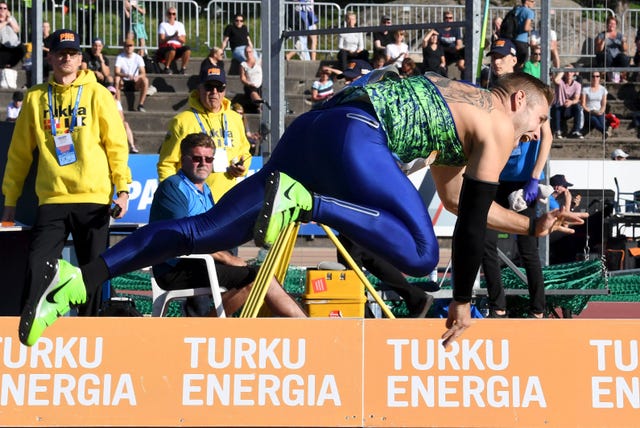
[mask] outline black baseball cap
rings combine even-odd
[[[74,50],[79,52],[81,51],[80,44],[80,40],[79,35],[75,32],[71,30],[67,29],[61,29],[54,32],[51,36],[50,47],[50,51],[55,53],[64,50]]]
[[[563,174],[558,174],[556,175],[555,175],[550,178],[550,182],[551,186],[555,186],[572,187],[573,185],[574,184],[568,182]]]

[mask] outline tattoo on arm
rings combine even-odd
[[[489,111],[494,109],[491,92],[486,90],[475,87],[468,84],[454,81],[442,77],[430,75],[429,78],[438,88],[448,103],[466,103],[481,109]]]

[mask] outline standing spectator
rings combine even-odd
[[[247,139],[242,117],[230,108],[231,104],[229,100],[225,98],[226,80],[222,70],[216,67],[211,67],[200,71],[200,82],[197,89],[191,92],[189,99],[189,109],[177,114],[170,122],[167,133],[160,149],[160,154],[157,166],[158,176],[161,181],[174,174],[180,169],[180,142],[186,135],[196,132],[201,132],[213,136],[216,147],[216,160],[213,166],[213,172],[207,180],[216,202],[230,189],[236,184],[238,177],[246,176],[251,160],[250,145]]]
[[[318,18],[314,11],[314,0],[299,0],[295,7],[296,22],[293,24],[292,28],[298,30],[313,30],[317,29]],[[295,45],[300,47],[299,52],[300,58],[303,60],[311,60],[315,61],[317,57],[317,49],[318,35],[310,35],[308,36],[298,36],[298,41]]]
[[[123,45],[123,52],[117,56],[115,66],[115,86],[118,91],[123,90],[129,92],[140,91],[140,99],[137,111],[142,112],[146,112],[144,105],[146,99],[149,86],[149,81],[146,75],[145,65],[142,57],[134,52],[134,43],[133,39],[127,39]],[[122,99],[119,93],[118,100]]]
[[[576,72],[559,72],[554,77],[553,82],[555,87],[554,98],[551,108],[551,124],[555,138],[559,139],[564,138],[563,128],[566,127],[567,118],[572,117],[573,121],[572,131],[569,135],[570,138],[584,138],[580,131],[583,126],[583,113],[581,105],[581,97],[582,87],[580,83],[575,80]],[[572,64],[567,64],[566,68],[572,68]]]
[[[630,60],[626,53],[628,49],[626,41],[622,33],[617,30],[618,21],[615,16],[608,16],[606,23],[606,30],[598,34],[595,40],[596,64],[597,67],[629,67]],[[608,79],[614,81],[616,79]]]
[[[245,48],[248,46],[254,47],[249,36],[248,28],[244,23],[244,16],[241,14],[235,14],[233,23],[228,25],[224,30],[221,48],[224,51],[228,43],[232,52],[232,57],[239,63],[246,61],[245,52]]]
[[[77,7],[76,11],[77,23],[77,31],[81,37],[81,44],[88,45],[93,38],[94,38],[96,17],[96,0],[77,0],[76,3]]]
[[[418,69],[417,65],[413,59],[409,57],[405,57],[402,62],[399,72],[401,77],[405,78],[419,75],[421,74]]]
[[[313,104],[313,107],[317,107],[323,102],[332,97],[334,93],[333,69],[324,65],[320,72],[319,79],[313,82],[311,92],[311,100]],[[336,69],[335,71],[339,73]]]
[[[114,86],[110,86],[106,88],[108,89],[112,95],[116,103],[118,111],[123,123],[127,137],[127,139],[129,146],[129,153],[139,153],[139,151],[135,144],[134,136],[129,124],[126,120],[124,115],[123,108],[121,101],[117,97],[117,90]]]
[[[389,30],[373,32],[374,55],[378,53],[386,54],[386,45],[394,42],[393,35]],[[380,25],[387,26],[391,26],[392,22],[390,16],[386,15],[382,15],[380,22]]]
[[[56,259],[60,257],[69,233],[73,236],[73,243],[79,263],[84,264],[96,258],[108,246],[110,211],[114,194],[118,195],[115,203],[121,210],[113,216],[120,218],[126,213],[130,175],[125,131],[110,93],[106,88],[96,82],[94,72],[79,70],[82,59],[79,34],[62,28],[53,34],[48,58],[54,74],[49,82],[36,85],[27,92],[22,111],[17,121],[8,153],[8,160],[2,187],[5,198],[5,204],[2,221],[15,222],[16,204],[33,161],[34,149],[38,148],[38,169],[35,183],[39,204],[34,225],[31,230],[26,287],[28,295],[23,312],[30,325],[36,316],[41,316],[33,326],[33,330],[43,330],[58,314],[43,314],[37,304],[39,297],[46,293],[41,277],[50,275],[57,267]],[[89,291],[88,304],[80,309],[80,315],[97,315],[101,302],[101,288]],[[63,295],[72,303],[84,302],[87,291],[83,288]],[[64,291],[51,292],[58,299]],[[57,108],[50,110],[47,104],[53,104]]]
[[[224,51],[219,47],[214,46],[214,47],[210,49],[209,54],[202,62],[200,65],[200,69],[206,68],[207,69],[211,67],[216,67],[220,69],[224,73],[225,68],[224,67]]]
[[[582,88],[581,101],[582,108],[586,116],[585,121],[588,127],[586,131],[590,131],[592,127],[601,132],[605,138],[610,137],[610,131],[606,125],[605,116],[607,101],[607,96],[608,92],[606,88],[600,84],[602,73],[598,71],[591,73],[590,86]]]
[[[429,71],[437,73],[447,78],[446,58],[445,60],[444,50],[439,43],[438,32],[434,29],[430,29],[425,35],[422,41],[423,67],[423,72],[429,72]]]
[[[0,69],[14,67],[21,61],[25,54],[25,50],[19,39],[20,26],[9,10],[7,2],[0,1]]]
[[[241,63],[240,72],[240,79],[244,86],[244,91],[245,95],[251,102],[252,106],[257,106],[263,102],[261,95],[263,76],[262,63],[261,59],[256,57],[253,47],[249,46],[246,46],[245,53],[247,60]]]
[[[463,73],[465,68],[464,57],[464,50],[461,27],[454,28],[450,27],[440,29],[438,36],[440,45],[444,48],[446,63],[447,67],[450,65],[455,63],[461,73]],[[443,13],[443,20],[446,22],[453,22],[453,14],[450,10]]]
[[[356,59],[368,61],[368,52],[364,46],[364,37],[363,33],[339,33],[338,47],[339,49],[337,57],[342,70],[346,69],[349,62]],[[347,12],[345,19],[346,28],[353,28],[357,27],[357,15],[353,12]]]
[[[108,57],[102,53],[104,45],[102,40],[99,37],[93,40],[91,48],[84,50],[83,55],[81,69],[87,69],[93,71],[96,76],[96,80],[104,86],[110,86],[114,84],[113,76],[111,76]]]
[[[397,30],[393,32],[394,39],[394,43],[387,44],[386,49],[386,64],[393,64],[399,69],[401,68],[402,62],[408,55],[408,45],[404,41],[404,34],[405,34],[403,30]]]
[[[210,136],[199,132],[187,135],[180,143],[180,170],[160,183],[154,195],[150,212],[149,223],[164,220],[178,219],[201,214],[212,208],[214,203],[210,189],[205,183],[212,170],[216,146]],[[243,302],[231,308],[229,297],[242,293],[242,302],[248,297],[249,288],[256,277],[257,271],[256,267],[249,267],[243,259],[223,250],[212,253],[220,286],[228,289],[223,298],[226,313],[235,313]],[[208,272],[201,261],[175,258],[153,265],[153,274],[161,288],[171,290],[190,288],[195,284],[208,283]],[[265,295],[265,303],[277,316],[296,317],[306,317],[305,313],[277,282],[272,280]],[[207,316],[211,311],[211,298],[207,296],[188,297],[183,309],[186,316]]]
[[[159,48],[156,55],[160,62],[164,62],[165,65],[164,74],[172,74],[171,66],[175,60],[181,59],[181,67],[178,71],[179,74],[184,74],[191,54],[191,48],[186,45],[186,31],[183,23],[177,20],[177,9],[174,7],[169,7],[166,13],[166,20],[161,23],[158,30]]]
[[[17,119],[21,109],[23,103],[24,95],[22,91],[17,91],[12,94],[12,99],[7,106],[7,114],[6,121],[11,122],[15,122]]]
[[[523,68],[523,72],[531,75],[539,79],[541,78],[541,45],[536,45],[531,47],[531,57],[524,63]]]
[[[516,10],[517,24],[517,34],[514,40],[517,53],[517,68],[520,69],[528,59],[530,46],[529,35],[533,29],[533,25],[535,18],[535,13],[533,9],[536,0],[521,0],[521,5]]]
[[[125,13],[126,17],[131,24],[131,29],[133,32],[133,36],[134,40],[137,40],[140,48],[139,55],[143,57],[147,56],[146,47],[146,40],[148,37],[145,27],[145,17],[146,11],[144,3],[144,0],[124,0]],[[130,38],[128,28],[125,34],[126,38]]]

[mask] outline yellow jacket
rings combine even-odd
[[[230,108],[230,101],[224,97],[222,101],[222,109],[216,113],[206,111],[199,100],[198,90],[193,90],[189,97],[189,109],[177,114],[170,122],[166,136],[160,150],[159,160],[157,166],[158,176],[161,181],[175,174],[181,168],[180,143],[184,137],[191,133],[201,133],[202,129],[193,110],[197,112],[206,130],[212,137],[216,146],[216,153],[225,148],[225,144],[223,131],[224,117],[226,117],[228,137],[227,156],[230,163],[241,158],[245,160],[244,165],[248,169],[251,161],[250,144],[247,139],[242,117]],[[207,182],[217,203],[220,197],[236,184],[236,178],[225,172],[217,172],[210,175]]]
[[[94,73],[83,69],[71,85],[60,85],[51,78],[49,82],[34,86],[26,94],[20,115],[17,120],[8,153],[8,159],[2,186],[6,206],[15,206],[22,191],[25,180],[33,160],[34,149],[38,148],[38,164],[35,188],[39,204],[82,203],[111,204],[114,184],[117,191],[127,191],[131,176],[128,166],[128,145],[124,126],[111,93],[103,86],[97,83]],[[83,86],[78,106],[76,125],[72,135],[77,161],[64,166],[59,165],[50,124],[48,93],[49,84],[52,86],[52,98],[53,114],[57,123],[56,134],[60,135],[68,131],[79,87]]]

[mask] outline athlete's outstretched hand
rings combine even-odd
[[[575,232],[571,227],[572,226],[584,224],[584,219],[588,217],[588,213],[576,213],[570,211],[571,201],[569,197],[569,201],[565,200],[565,204],[562,208],[551,211],[538,218],[536,222],[536,236],[540,237],[545,236],[555,231],[559,231],[564,233],[571,234]]]
[[[441,337],[443,340],[442,345],[446,348],[451,341],[455,341],[465,330],[471,326],[471,303],[462,303],[452,300],[448,308],[448,317],[446,323],[447,330]]]

